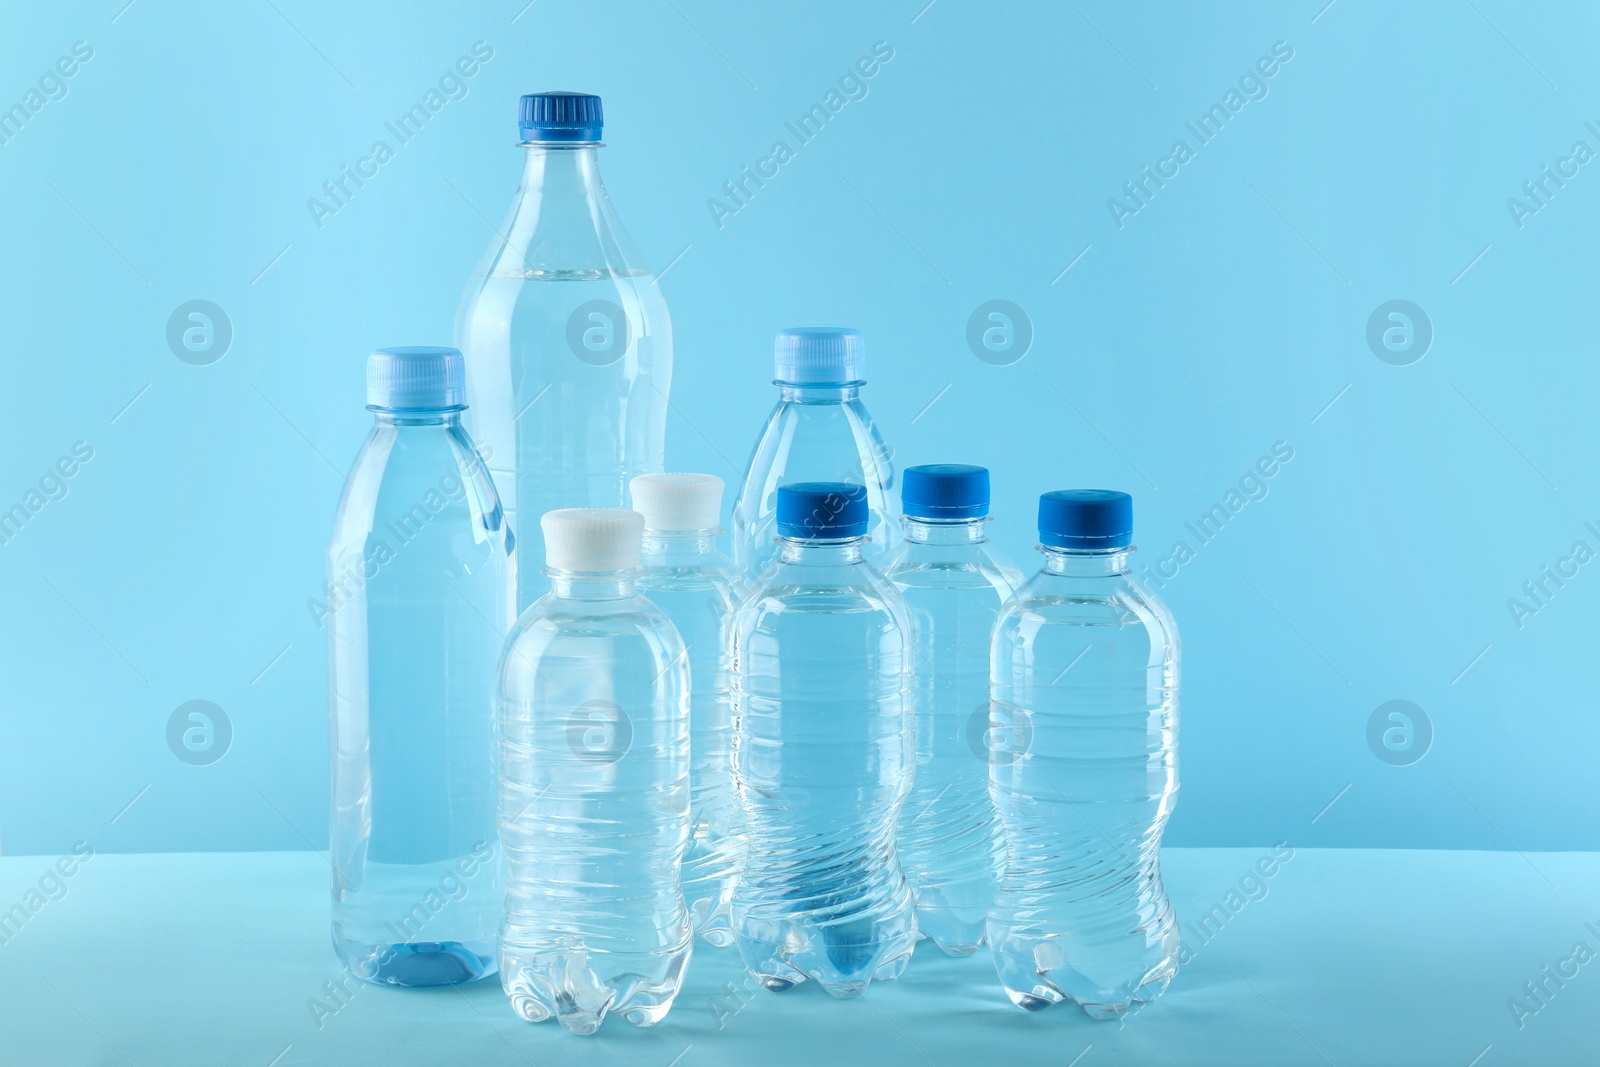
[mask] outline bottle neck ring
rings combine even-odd
[[[375,422],[381,426],[409,427],[416,426],[457,426],[461,424],[464,405],[438,409],[411,409],[401,410],[375,407],[369,406],[368,410],[374,412]]]
[[[780,396],[783,401],[793,403],[838,403],[852,401],[858,399],[862,381],[843,383],[796,383],[779,380],[774,380],[774,384],[780,388]]]
[[[977,544],[987,542],[986,527],[991,520],[988,516],[954,520],[943,520],[909,516],[905,516],[902,521],[907,542],[915,544],[946,545]]]
[[[1038,550],[1045,555],[1045,572],[1053,574],[1074,577],[1098,577],[1128,574],[1130,553],[1135,549],[1131,545],[1115,549],[1101,550],[1075,550],[1040,544]]]
[[[574,571],[546,567],[543,572],[550,578],[552,592],[557,598],[586,601],[600,601],[621,599],[634,595],[636,586],[637,568],[607,571]]]
[[[850,538],[823,540],[802,539],[780,536],[777,540],[780,550],[780,561],[784,563],[817,566],[859,564],[864,558],[864,549],[869,539],[865,536]]]

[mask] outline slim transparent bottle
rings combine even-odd
[[[627,486],[633,476],[662,470],[665,423],[673,354],[670,319],[659,286],[625,232],[600,177],[601,101],[593,95],[551,92],[521,97],[519,127],[524,158],[523,176],[510,212],[462,299],[456,333],[466,358],[471,431],[485,449],[509,520],[533,560],[544,559],[538,517],[549,510],[578,507],[625,507]],[[549,588],[544,573],[531,565],[520,572],[516,604],[520,612]]]
[[[865,345],[860,330],[831,327],[800,327],[781,330],[775,341],[776,381],[781,395],[754,449],[733,512],[735,561],[747,577],[754,578],[773,564],[778,556],[776,517],[779,485],[816,481],[847,482],[862,486],[867,494],[868,538],[863,550],[867,559],[881,569],[900,539],[892,455],[861,400],[860,391],[865,382]]]
[[[842,483],[805,483],[781,487],[776,505],[782,555],[742,603],[736,622],[735,777],[743,806],[747,849],[734,894],[734,932],[745,966],[763,988],[780,992],[810,977],[835,997],[856,996],[874,979],[889,981],[902,974],[918,938],[913,903],[896,855],[895,822],[909,786],[912,734],[910,625],[898,590],[862,557],[868,520],[867,495],[862,486]]]
[[[738,578],[733,563],[717,548],[723,481],[709,474],[649,474],[634,479],[631,488],[635,508],[645,519],[639,587],[672,621],[686,645],[691,674],[691,840],[682,868],[683,891],[696,932],[712,945],[724,948],[733,943],[730,912],[734,878],[741,854],[740,808],[733,782],[731,752],[731,628],[738,601]]]
[[[330,648],[332,927],[335,951],[353,973],[372,982],[416,986],[464,982],[492,973],[502,884],[494,802],[494,678],[502,636],[510,622],[514,548],[492,481],[460,421],[464,394],[461,353],[445,348],[396,348],[373,352],[367,363],[368,405],[376,419],[341,496],[328,555],[326,616]]]
[[[888,567],[888,575],[904,596],[915,637],[916,762],[912,790],[899,818],[898,847],[902,867],[916,897],[919,930],[948,955],[969,956],[983,940],[989,907],[993,903],[1000,863],[999,825],[988,791],[989,637],[1002,607],[1022,581],[1020,574],[985,537],[990,503],[989,471],[979,466],[942,464],[907,467],[902,484],[905,538]]]
[[[678,875],[689,834],[689,670],[682,641],[667,617],[635,589],[643,523],[636,512],[607,509],[569,509],[547,513],[542,519],[552,590],[521,615],[508,640],[500,673],[500,828],[506,851],[508,883],[499,950],[500,978],[515,1013],[529,1022],[555,1018],[571,1033],[590,1034],[614,1011],[634,1026],[652,1026],[669,1012],[690,958],[693,934]]]
[[[1179,928],[1161,881],[1158,846],[1178,790],[1177,752],[1179,637],[1170,612],[1129,574],[1133,507],[1124,493],[1086,490],[1046,493],[1040,500],[1039,533],[1046,566],[1020,589],[996,624],[992,642],[992,707],[991,788],[1003,826],[1006,862],[986,932],[1000,978],[1014,1004],[1035,1011],[1069,998],[1094,1018],[1117,1018],[1134,1002],[1152,1000],[1163,992],[1179,966]]]

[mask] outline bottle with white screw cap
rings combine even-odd
[[[542,521],[551,590],[523,613],[508,638],[500,669],[500,828],[507,858],[507,891],[499,957],[502,985],[519,1017],[536,1023],[554,1016],[570,1033],[592,1034],[613,1011],[635,1026],[651,1026],[666,1016],[678,991],[691,953],[692,931],[678,873],[689,835],[689,671],[683,642],[665,614],[635,589],[644,521],[637,512],[609,509],[568,509],[546,513]]]
[[[638,587],[670,617],[685,642],[691,673],[691,839],[682,874],[684,892],[696,932],[714,946],[732,945],[731,901],[740,852],[740,807],[733,783],[731,753],[731,622],[738,605],[738,577],[733,563],[717,548],[724,481],[711,474],[645,474],[631,481],[634,508],[644,516],[642,567]]]

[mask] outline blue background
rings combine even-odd
[[[608,113],[603,173],[636,243],[663,279],[677,334],[668,466],[737,478],[771,402],[771,333],[784,324],[859,325],[870,341],[868,401],[901,463],[977,461],[995,470],[997,539],[1030,567],[1035,495],[1051,488],[1100,485],[1133,491],[1144,564],[1186,539],[1195,555],[1162,590],[1185,635],[1181,794],[1171,844],[1571,849],[1600,848],[1592,754],[1599,741],[1592,664],[1600,562],[1585,567],[1519,627],[1506,602],[1581,541],[1600,552],[1592,439],[1598,164],[1587,165],[1519,227],[1506,202],[1600,127],[1600,16],[1592,5],[1347,0],[1265,4],[983,4],[962,0],[750,6],[692,0],[464,4],[108,1],[7,6],[0,43],[0,107],[10,107],[81,40],[94,55],[0,147],[0,304],[9,417],[0,424],[0,510],[19,502],[79,440],[94,454],[0,549],[0,849],[55,854],[86,838],[100,851],[307,849],[327,844],[326,638],[309,613],[343,476],[364,434],[362,359],[376,345],[450,343],[457,300],[516,189],[515,97],[556,86],[602,93]],[[894,56],[739,212],[716,223],[707,201],[759,159],[880,40]],[[1023,307],[1035,335],[1027,355],[1007,367],[984,363],[966,343],[968,317],[993,298]],[[223,307],[235,334],[224,358],[204,367],[179,360],[165,339],[173,310],[197,298]],[[234,735],[224,758],[203,767],[179,761],[166,742],[173,709],[197,698],[224,708]],[[1393,298],[1424,308],[1435,336],[1421,361],[1395,367],[1367,345],[1368,317]],[[1432,748],[1409,767],[1380,761],[1366,739],[1375,708],[1412,700],[1432,722]],[[480,40],[494,55],[408,144],[384,130]],[[1186,130],[1281,40],[1294,55],[1208,145]],[[1294,455],[1208,544],[1186,530],[1281,441]],[[320,228],[306,202],[382,138],[396,155]],[[1121,228],[1106,203],[1182,138],[1196,155]]]

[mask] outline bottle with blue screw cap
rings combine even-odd
[[[736,706],[734,773],[743,807],[746,853],[733,896],[735,940],[746,968],[763,988],[779,992],[811,978],[836,998],[859,995],[871,981],[897,978],[909,959],[917,936],[914,906],[895,851],[896,820],[910,783],[912,746],[911,626],[899,591],[863,555],[870,514],[867,488],[853,482],[811,482],[779,487],[774,510],[780,557],[747,594],[734,623]]]
[[[555,90],[521,97],[517,127],[524,158],[521,184],[479,270],[468,283],[457,319],[457,340],[466,357],[470,428],[483,446],[510,520],[536,560],[544,555],[540,514],[573,507],[626,507],[627,487],[634,476],[662,471],[673,353],[670,317],[656,279],[629,239],[602,181],[598,164],[603,123],[599,96]],[[521,570],[516,605],[523,610],[549,587],[540,567]]]
[[[1162,993],[1179,967],[1179,927],[1161,880],[1158,845],[1178,790],[1177,741],[1180,643],[1169,609],[1131,575],[1132,499],[1109,489],[1047,492],[1040,498],[1038,528],[1045,566],[1018,591],[995,624],[991,645],[990,785],[1006,845],[999,892],[986,927],[998,974],[1012,1002],[1031,1011],[1069,999],[1094,1018],[1114,1018]]]
[[[932,464],[907,467],[902,475],[903,540],[886,571],[905,599],[914,635],[916,745],[913,787],[899,818],[898,853],[916,898],[919,930],[949,956],[972,954],[983,941],[988,910],[994,899],[1001,858],[998,822],[988,793],[989,679],[989,638],[996,618],[1023,578],[986,536],[990,504],[990,474],[985,467],[962,464]]]
[[[328,552],[325,597],[312,601],[317,620],[329,633],[332,764],[331,859],[334,874],[332,920],[334,950],[353,974],[374,982],[415,987],[466,982],[494,972],[500,889],[500,849],[494,817],[494,676],[502,629],[512,621],[513,541],[490,476],[461,423],[465,394],[462,355],[453,348],[378,349],[367,360],[367,403],[375,422],[345,483]],[[437,886],[459,882],[469,889],[425,910],[410,904],[437,896]]]
[[[779,485],[811,481],[850,481],[866,492],[868,513],[866,558],[882,567],[900,538],[893,457],[860,397],[865,381],[865,339],[859,330],[840,327],[798,327],[781,330],[775,341],[774,358],[779,398],[754,449],[733,510],[735,562],[749,575],[761,574],[778,556],[776,521]]]

